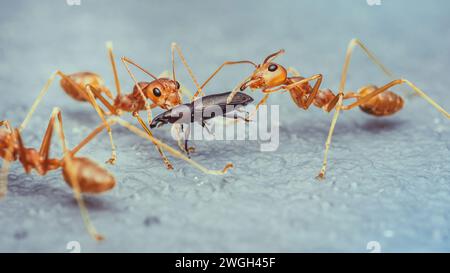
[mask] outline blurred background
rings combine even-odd
[[[314,178],[320,168],[331,115],[314,108],[306,112],[298,109],[287,94],[275,94],[268,102],[280,106],[281,147],[274,153],[260,153],[258,142],[198,142],[194,158],[212,168],[219,168],[231,160],[237,167],[224,177],[205,176],[181,161],[174,159],[175,171],[170,172],[165,169],[152,145],[119,128],[114,130],[119,152],[117,166],[106,166],[117,177],[118,185],[110,194],[86,198],[93,222],[108,240],[100,244],[93,242],[85,231],[75,203],[58,170],[45,177],[25,174],[18,162],[12,166],[8,198],[0,202],[0,251],[46,251],[65,252],[68,241],[80,241],[83,251],[152,251],[274,252],[333,251],[367,252],[367,243],[377,241],[383,252],[408,251],[449,251],[450,210],[450,132],[448,120],[419,97],[407,97],[405,109],[392,117],[377,120],[357,110],[343,114],[338,123],[330,156],[328,179],[320,184]],[[422,88],[445,108],[450,109],[449,87],[450,3],[443,0],[426,1],[380,0],[380,5],[369,5],[366,0],[240,1],[205,1],[81,0],[79,5],[69,5],[66,0],[16,1],[0,0],[0,119],[8,119],[17,127],[52,72],[57,69],[67,73],[90,70],[101,75],[113,90],[113,79],[104,42],[113,41],[116,55],[130,57],[155,74],[170,69],[170,46],[173,41],[178,43],[199,80],[205,80],[223,61],[247,59],[260,62],[269,54],[283,47],[287,52],[276,61],[297,68],[302,75],[324,74],[323,87],[337,89],[347,45],[351,38],[360,38],[396,75],[408,78]],[[24,133],[26,145],[38,147],[53,106],[61,106],[70,146],[75,145],[101,121],[90,106],[71,100],[55,82]],[[352,62],[347,89],[354,90],[368,83],[381,85],[390,81],[357,49]],[[250,66],[227,67],[208,86],[206,94],[228,91],[252,71]],[[109,141],[103,134],[81,153],[101,162],[109,157]],[[180,62],[177,62],[179,80],[191,90],[195,87]],[[123,92],[131,91],[132,84],[123,67],[118,65]],[[167,129],[160,129],[155,135],[175,147]],[[60,156],[59,143],[55,142],[54,155]],[[258,99],[262,95],[256,92],[251,95]]]

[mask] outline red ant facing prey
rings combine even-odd
[[[137,119],[145,131],[151,136],[153,136],[150,130],[140,117],[138,111],[146,110],[148,114],[148,124],[152,120],[151,109],[157,107],[167,110],[182,103],[181,94],[181,84],[176,80],[175,73],[175,51],[176,51],[194,82],[198,87],[199,85],[192,71],[188,65],[180,49],[177,44],[173,43],[171,48],[172,58],[172,72],[173,78],[157,77],[133,61],[123,56],[121,59],[129,74],[133,79],[135,83],[132,93],[124,95],[122,94],[114,56],[112,49],[112,43],[108,42],[107,45],[109,57],[113,71],[115,86],[117,94],[115,99],[111,92],[104,84],[104,80],[97,74],[90,72],[80,72],[67,75],[58,70],[52,74],[35,101],[20,128],[20,130],[25,127],[56,76],[61,77],[60,85],[65,92],[71,97],[77,101],[84,102],[88,102],[93,106],[103,122],[108,132],[111,144],[112,156],[106,163],[114,164],[116,160],[116,149],[112,135],[112,131],[105,118],[105,115],[113,115],[120,116],[123,112],[131,112]],[[131,64],[153,78],[152,82],[138,82],[127,64]],[[173,169],[172,165],[164,154],[160,146],[153,142],[168,169]],[[98,105],[97,100],[101,102],[108,112],[107,112]],[[228,169],[233,165],[227,164],[224,170]],[[104,95],[114,101],[112,102],[108,101]],[[149,98],[153,102],[151,105],[147,102]],[[209,173],[210,171],[206,169],[202,169]]]
[[[322,179],[325,177],[328,153],[333,133],[340,111],[349,110],[358,107],[363,111],[368,114],[379,117],[391,115],[399,111],[403,108],[404,102],[402,98],[388,89],[395,86],[405,84],[411,88],[420,96],[426,100],[446,117],[450,118],[449,112],[447,112],[419,88],[407,79],[395,79],[392,73],[384,66],[378,60],[358,39],[353,39],[348,46],[340,84],[337,95],[328,89],[324,90],[320,89],[323,76],[319,74],[306,78],[300,76],[298,72],[292,68],[287,69],[281,65],[273,62],[275,58],[284,53],[283,49],[266,57],[262,64],[256,64],[250,61],[226,62],[221,65],[207,80],[200,88],[196,94],[225,66],[246,63],[253,65],[255,69],[251,75],[235,89],[228,99],[228,103],[238,91],[244,91],[248,86],[252,89],[260,89],[265,95],[262,100],[258,103],[256,109],[267,101],[270,94],[283,90],[289,92],[293,100],[299,108],[306,110],[313,104],[317,107],[321,108],[327,112],[335,111],[331,124],[327,140],[322,168],[317,178]],[[351,56],[356,46],[360,46],[372,61],[386,74],[393,80],[381,87],[370,85],[361,88],[356,92],[344,92]],[[343,100],[355,99],[356,101],[348,105],[343,105]],[[313,86],[309,85],[311,81],[316,81]],[[290,71],[294,76],[290,77],[287,75]]]

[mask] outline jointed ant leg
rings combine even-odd
[[[287,90],[289,90],[310,81],[316,80],[315,85],[314,83],[313,89],[311,93],[308,97],[306,104],[304,105],[304,109],[307,110],[313,102],[315,97],[316,97],[322,82],[323,76],[320,74],[318,74],[313,76],[291,84],[289,85],[283,86],[280,88]],[[266,93],[273,92],[268,90],[263,91],[264,92]]]
[[[195,76],[192,69],[191,69],[186,60],[182,52],[180,47],[174,41],[171,45],[171,49],[172,67],[172,72],[173,80],[177,81],[176,80],[175,65],[175,51],[177,52],[183,64],[188,72],[189,75],[193,81],[198,91],[196,91],[202,93],[202,89]],[[195,99],[195,95],[191,100]]]
[[[336,106],[336,110],[333,117],[330,128],[325,147],[324,158],[321,170],[317,178],[323,179],[325,175],[327,164],[328,153],[337,119],[338,119],[340,110],[343,109],[347,110],[350,107],[355,107],[351,105],[343,108],[344,93],[348,70],[353,50],[356,45],[360,46],[374,63],[387,75],[392,78],[394,77],[392,73],[378,61],[378,60],[358,39],[353,39],[348,46],[340,84],[338,96],[337,97],[338,101]],[[395,80],[390,84],[397,85],[402,83],[406,83],[408,85],[417,93],[431,104],[448,118],[449,118],[449,114],[440,106],[429,97],[422,91],[413,84],[407,80],[403,79],[401,80]],[[365,102],[374,96],[376,91],[367,96],[363,101],[358,100],[358,105]],[[384,91],[378,92],[380,93]]]
[[[355,38],[350,41],[348,46],[347,53],[349,57],[350,58],[356,46],[359,46],[372,62],[382,70],[384,74],[385,74],[392,80],[396,79],[395,78],[394,74],[379,61],[379,59],[364,45],[360,40]]]
[[[106,161],[106,163],[113,164],[115,164],[117,157],[116,147],[113,140],[112,131],[101,110],[95,99],[94,94],[93,96],[92,90],[96,89],[92,86],[88,85],[86,87],[86,92],[90,101],[97,113],[99,115],[107,130],[111,144],[112,154],[110,159]]]
[[[259,101],[254,110],[249,114],[248,118],[251,119],[256,113],[261,105],[266,104],[267,101],[270,95],[270,92],[269,94],[265,94],[263,98]]]
[[[39,93],[38,97],[35,100],[31,108],[30,109],[21,125],[19,127],[19,131],[21,131],[25,128],[35,111],[37,107],[42,100],[44,96],[47,92],[50,86],[54,80],[58,72],[58,70],[51,75],[46,83]]]
[[[128,73],[132,79],[140,94],[145,104],[145,109],[147,112],[147,117],[148,123],[149,125],[152,120],[152,116],[151,107],[147,99],[134,74],[132,73],[130,68],[128,64],[130,64],[136,67],[142,71],[143,72],[152,77],[153,79],[158,80],[154,75],[133,61],[129,59],[126,57],[122,57],[121,59]]]
[[[203,89],[207,84],[210,80],[218,74],[220,70],[226,66],[240,64],[248,63],[253,65],[256,69],[257,65],[256,64],[250,61],[246,61],[246,60],[244,61],[227,61],[225,62],[216,69],[208,78],[200,87],[194,95],[194,99],[201,93]],[[247,77],[246,81],[248,79]],[[240,88],[240,85],[239,86]]]
[[[167,169],[172,170],[173,168],[173,166],[165,155],[161,148],[156,142],[152,141],[152,142],[159,153]],[[150,137],[153,137],[153,135],[151,131],[146,125],[145,123],[139,115],[138,111],[133,114],[136,117],[141,126]]]
[[[104,113],[103,109],[100,108],[94,96],[89,96],[89,92],[85,89],[83,89],[68,76],[61,72],[62,71],[57,70],[52,74],[47,82],[40,92],[29,111],[26,117],[19,128],[19,131],[21,131],[25,128],[35,111],[37,107],[42,100],[45,95],[48,91],[51,84],[54,80],[57,75],[69,82],[81,95],[85,97],[88,102],[92,105],[97,112],[101,119],[105,122]],[[106,162],[114,164],[117,156],[116,155],[115,146],[113,141],[111,132],[109,130],[110,139],[112,150],[112,154],[111,158]],[[93,90],[98,97],[102,102],[112,113],[116,113],[115,108],[106,101],[97,90]]]
[[[338,119],[343,102],[345,83],[346,83],[347,75],[352,53],[354,48],[358,44],[356,40],[352,40],[349,45],[347,49],[345,60],[342,72],[341,80],[339,88],[339,92],[335,99],[337,99],[335,110],[330,127],[327,139],[325,144],[325,148],[324,157],[321,170],[316,178],[320,179],[324,179],[327,165],[328,154],[331,143],[332,137],[337,120]],[[368,53],[368,51],[365,52]]]
[[[114,55],[113,53],[113,49],[112,42],[107,42],[106,45],[108,50],[108,54],[111,64],[113,70],[114,80],[117,94],[117,98],[121,96],[121,88],[117,70],[117,68]]]
[[[250,76],[248,77],[241,82],[234,88],[233,89],[227,99],[227,104],[230,104],[232,100],[236,94],[237,93],[240,91],[240,87],[252,77]]]
[[[228,170],[233,167],[233,164],[229,163],[221,170],[210,170],[201,165],[195,161],[189,158],[182,153],[178,151],[166,144],[150,135],[139,129],[127,122],[117,117],[112,117],[110,120],[116,123],[118,123],[122,126],[126,127],[127,129],[141,137],[149,140],[156,143],[157,145],[165,150],[174,156],[187,162],[204,173],[214,175],[221,175],[225,174]]]
[[[61,113],[58,108],[54,108],[52,115],[52,120],[56,115],[58,119],[57,128],[59,136],[64,153],[63,161],[66,166],[68,175],[73,189],[74,195],[79,207],[85,226],[88,232],[94,239],[98,241],[103,240],[103,236],[99,234],[90,220],[89,214],[82,196],[77,176],[74,171],[72,167],[72,158],[70,152],[67,147],[64,133]]]
[[[102,124],[100,125],[96,128],[86,137],[75,147],[70,151],[71,156],[73,156],[77,153],[86,145],[91,141],[102,131],[106,128],[106,125],[104,123],[100,123]],[[107,122],[108,126],[111,126],[113,124],[112,122],[108,120]]]

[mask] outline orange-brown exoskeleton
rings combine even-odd
[[[174,43],[172,45],[172,62],[173,78],[162,77],[158,78],[136,63],[128,58],[122,57],[121,59],[128,72],[135,82],[132,93],[126,94],[122,94],[118,75],[114,55],[112,49],[112,44],[108,41],[107,46],[114,77],[116,92],[115,98],[110,90],[105,86],[104,81],[99,75],[91,72],[80,72],[67,75],[59,70],[53,73],[41,91],[34,103],[20,128],[22,129],[26,125],[57,75],[61,77],[60,86],[71,97],[77,101],[84,102],[89,102],[94,108],[102,120],[108,132],[111,144],[112,153],[111,158],[106,162],[113,164],[116,160],[116,149],[112,135],[112,131],[106,120],[105,116],[110,115],[120,116],[124,112],[129,112],[133,114],[147,133],[152,137],[152,133],[148,127],[139,115],[139,111],[147,110],[148,116],[148,124],[151,120],[151,109],[158,107],[167,110],[182,103],[181,84],[175,79],[175,68],[174,57],[176,50],[196,85],[198,84],[179,47]],[[149,82],[138,82],[130,69],[129,64],[133,65],[141,70],[153,79]],[[164,154],[163,150],[153,142],[168,169],[173,169],[172,165]],[[97,101],[99,101],[106,109],[101,108]],[[153,104],[148,103],[149,99]],[[229,163],[226,168],[230,166]]]
[[[283,49],[266,57],[262,64],[256,64],[250,61],[226,62],[219,67],[208,79],[201,87],[200,91],[224,66],[244,63],[248,63],[254,66],[254,72],[234,89],[232,94],[230,95],[229,100],[239,91],[243,91],[249,87],[253,90],[258,89],[262,91],[265,95],[261,101],[257,104],[256,109],[266,102],[270,94],[276,92],[284,90],[289,92],[296,105],[300,108],[306,110],[312,105],[321,108],[327,112],[330,112],[335,109],[327,140],[322,168],[317,178],[324,178],[327,164],[327,158],[332,136],[339,114],[340,110],[350,110],[358,106],[363,111],[368,114],[379,117],[392,115],[401,110],[405,104],[403,98],[389,89],[395,86],[405,84],[448,118],[450,117],[448,113],[420,89],[407,79],[396,79],[392,73],[357,39],[353,39],[348,46],[340,84],[337,94],[329,89],[320,89],[323,78],[321,74],[314,75],[310,77],[302,77],[294,68],[286,68],[280,64],[273,62],[275,58],[284,53]],[[356,46],[360,46],[368,56],[392,81],[380,87],[373,85],[368,85],[359,89],[357,92],[344,92],[351,56]],[[343,101],[351,99],[356,101],[352,103],[344,106]],[[314,85],[309,84],[314,81]],[[291,77],[289,73],[293,74]]]
[[[222,170],[209,170],[196,162],[190,159],[185,155],[150,135],[146,132],[117,117],[112,117],[106,121],[106,125],[103,123],[95,129],[72,150],[67,149],[61,112],[58,108],[54,108],[43,139],[40,149],[38,150],[26,147],[22,138],[22,134],[20,128],[12,128],[8,121],[0,121],[0,156],[3,160],[2,168],[0,174],[0,198],[4,197],[7,192],[7,179],[10,163],[18,160],[22,165],[27,174],[34,170],[40,175],[45,176],[51,171],[62,169],[63,178],[69,186],[73,189],[75,198],[79,206],[84,223],[90,235],[97,240],[102,240],[103,238],[96,230],[90,221],[87,209],[82,198],[82,194],[100,194],[108,191],[115,187],[116,181],[114,177],[110,172],[87,157],[81,157],[77,156],[78,152],[108,126],[115,124],[119,124],[138,136],[154,143],[174,156],[186,161],[193,166],[203,172],[214,175],[223,175],[232,165],[228,165]],[[55,126],[64,152],[63,158],[59,159],[50,157],[50,148]]]
[[[22,138],[20,130],[12,128],[8,121],[0,121],[0,157],[4,159],[0,179],[0,197],[5,197],[7,190],[7,175],[10,162],[15,161],[19,161],[27,174],[34,170],[40,175],[44,176],[49,172],[61,168],[64,180],[74,191],[75,198],[78,203],[84,221],[87,229],[90,235],[97,240],[104,238],[99,234],[90,222],[87,210],[82,198],[82,193],[99,194],[110,190],[114,187],[116,182],[114,176],[108,171],[87,157],[80,157],[76,156],[77,152],[97,135],[101,131],[106,127],[103,125],[97,128],[77,146],[73,150],[68,150],[63,129],[62,115],[59,109],[55,108],[52,114],[41,145],[39,150],[26,147]],[[56,118],[58,121],[57,126],[57,130],[64,152],[63,158],[59,159],[50,157],[50,149]]]

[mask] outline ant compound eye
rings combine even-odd
[[[161,92],[159,88],[155,88],[153,89],[153,93],[156,97],[160,97],[161,96]]]
[[[176,88],[179,89],[180,89],[180,84],[177,80],[175,83],[176,83]]]
[[[270,66],[269,64],[268,70],[271,72],[273,72],[277,70],[278,68],[279,67],[275,64],[271,64]]]

